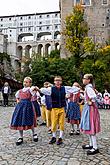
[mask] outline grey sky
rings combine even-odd
[[[55,11],[59,10],[59,0],[2,0],[0,7],[0,16],[12,15],[21,14],[26,14],[40,12]]]

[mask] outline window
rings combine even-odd
[[[21,27],[20,32],[22,32],[22,28]]]
[[[10,33],[10,38],[12,36]]]
[[[55,29],[58,29],[58,26],[56,24]]]
[[[29,16],[28,19],[31,19],[31,16]]]
[[[42,30],[42,27],[39,27],[39,30]]]
[[[82,0],[82,5],[90,5],[91,4],[90,0]]]
[[[19,18],[22,20],[22,17]]]
[[[12,30],[9,31],[12,32]]]
[[[11,18],[8,19],[11,20]]]
[[[46,29],[49,30],[49,26],[47,26]]]
[[[39,18],[42,18],[42,15],[40,15]]]
[[[29,31],[32,29],[29,27],[28,30]]]
[[[49,16],[51,15],[47,15],[47,18],[51,17]]]
[[[102,4],[105,5],[108,3],[108,0],[102,0]]]
[[[1,26],[2,27],[3,27],[2,23]]]
[[[20,26],[24,25],[22,24],[24,23],[20,23]]]
[[[78,4],[80,4],[80,0],[75,0],[75,5]]]
[[[59,14],[55,14],[55,17],[59,16],[57,15]]]
[[[3,18],[1,18],[1,21],[3,21]]]
[[[42,22],[39,22],[39,24],[42,24]]]

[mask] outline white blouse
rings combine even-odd
[[[65,88],[65,90],[66,94],[73,93],[74,93],[74,94],[79,92],[80,90],[80,88],[74,86],[72,87],[68,86],[64,86]],[[41,93],[43,93],[45,95],[51,95],[51,87],[47,87],[49,88],[42,88],[40,89]]]
[[[34,90],[33,92],[33,88],[29,87],[25,87],[21,90],[24,92],[26,92],[28,89],[33,96],[35,92]],[[20,90],[18,90],[15,95],[16,99],[18,99],[19,98],[19,94]]]
[[[90,99],[92,99],[93,103],[95,98],[96,98],[96,94],[93,88],[92,84],[88,84],[87,86],[86,84],[85,91],[85,101],[86,99],[86,92],[88,96]]]

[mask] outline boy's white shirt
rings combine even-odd
[[[46,105],[45,100],[45,96],[42,96],[41,99],[41,103],[42,105]]]
[[[66,94],[73,93],[78,93],[80,89],[80,88],[73,86],[74,87],[69,86],[65,86],[64,85]],[[43,93],[45,95],[51,95],[51,87],[45,88],[44,87],[40,89],[41,93]]]

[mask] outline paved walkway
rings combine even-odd
[[[50,137],[51,139],[51,135],[48,135],[47,130],[47,128],[43,126],[37,126],[36,130],[39,136],[39,142],[36,143],[32,141],[31,136],[31,131],[26,131],[24,135],[24,142],[21,146],[17,146],[16,147],[15,142],[18,137],[18,133],[15,131],[9,129],[9,125],[13,109],[14,108],[7,108],[0,107],[0,165],[110,165],[110,110],[100,110],[102,131],[98,136],[98,141],[100,150],[100,154],[98,154],[94,156],[88,156],[86,155],[86,151],[83,151],[81,147],[84,142],[88,141],[88,140],[86,136],[82,135],[79,136],[75,135],[71,137],[69,135],[70,128],[69,124],[66,124],[65,134],[64,139],[64,143],[60,147],[55,144],[53,145],[49,145],[48,142]]]

